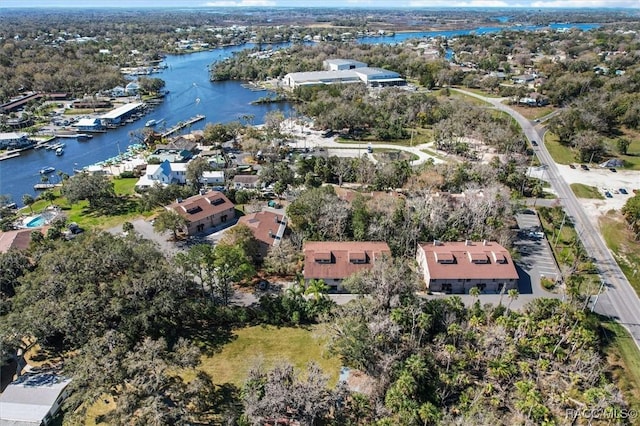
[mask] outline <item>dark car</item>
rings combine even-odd
[[[582,166],[580,166],[582,170],[588,171],[589,169],[587,165],[583,164],[580,165]]]
[[[576,169],[576,166],[574,164],[570,164],[569,167],[572,169]]]
[[[616,172],[617,172],[616,168],[610,167],[612,168],[609,168],[610,171],[615,173]]]
[[[538,146],[538,145],[537,141],[533,140],[531,142],[532,146]]]
[[[605,191],[605,196],[608,198],[612,198],[612,194],[608,191]]]
[[[619,191],[622,194],[626,194],[624,195],[628,194],[628,191],[624,188],[620,188]]]

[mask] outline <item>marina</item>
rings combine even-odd
[[[187,127],[188,127],[197,122],[205,119],[205,115],[199,114],[184,121],[180,122],[176,125],[167,131],[162,133],[162,137],[164,138],[172,135]]]

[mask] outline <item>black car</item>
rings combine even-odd
[[[580,166],[582,170],[588,171],[589,169],[587,165],[583,164],[580,165],[582,166]]]
[[[609,168],[610,171],[615,173],[616,172],[617,172],[616,168],[610,167],[612,168]]]
[[[538,145],[537,141],[533,140],[531,142],[532,146],[538,146]]]
[[[620,188],[619,191],[622,194],[626,194],[624,195],[628,194],[627,190],[624,188]]]
[[[569,166],[571,169],[575,169],[576,168],[574,164],[570,164]]]

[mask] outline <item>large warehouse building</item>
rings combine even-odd
[[[284,76],[283,81],[284,86],[294,89],[298,87],[311,85],[328,84],[363,83],[370,87],[402,86],[407,83],[398,73],[380,68],[368,67],[366,63],[351,60],[339,59],[332,59],[323,61],[324,71],[318,71],[290,73]]]

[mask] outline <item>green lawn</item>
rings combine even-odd
[[[576,157],[574,153],[571,148],[565,146],[560,144],[558,137],[554,134],[548,132],[545,134],[545,138],[544,142],[547,149],[552,157],[556,163],[568,165],[576,162]]]
[[[586,185],[578,183],[572,183],[570,185],[574,193],[578,198],[594,199],[603,199],[605,198],[596,187]]]
[[[605,350],[607,356],[607,360],[612,369],[613,378],[617,385],[621,390],[627,403],[629,404],[630,408],[640,412],[640,352],[637,346],[626,330],[619,324],[612,321],[603,321],[601,324],[601,330],[603,339],[606,345]]]
[[[616,216],[609,215],[600,219],[600,230],[604,240],[608,247],[613,253],[616,260],[621,269],[638,295],[640,295],[640,242],[633,240],[622,218],[615,212]]]
[[[315,361],[330,378],[330,385],[336,385],[341,365],[339,358],[328,356],[326,348],[326,339],[320,336],[323,330],[315,327],[309,328],[301,328],[265,326],[253,326],[235,330],[233,340],[222,347],[221,351],[210,356],[206,355],[202,357],[202,363],[199,369],[208,372],[218,384],[230,383],[241,387],[250,369],[256,362],[263,361],[267,367],[272,367],[280,361],[287,361],[300,369],[305,369],[308,362]],[[195,372],[190,371],[183,374],[184,379],[188,381],[195,377]]]

